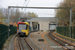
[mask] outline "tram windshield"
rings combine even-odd
[[[23,24],[19,24],[19,29],[27,30],[25,29],[27,29],[27,25]]]

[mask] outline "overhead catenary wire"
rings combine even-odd
[[[30,1],[31,0],[29,0],[26,6],[27,7]]]
[[[36,14],[40,14],[43,15],[41,14],[46,15],[53,15],[55,14],[44,13],[38,13]]]
[[[25,3],[25,7],[27,7],[30,1],[31,0],[29,0],[27,4],[26,3],[27,0],[25,0],[23,5],[23,7]]]
[[[25,0],[23,6],[25,5],[27,0]]]
[[[30,0],[28,1],[27,5],[26,2],[27,0],[24,1],[25,4],[25,7],[27,7],[30,1]],[[25,9],[24,11],[25,11],[25,14],[26,14],[26,8]],[[24,7],[24,4],[23,4]],[[23,15],[24,16],[24,14]],[[25,16],[26,16],[26,15]]]

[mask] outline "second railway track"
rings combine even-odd
[[[75,50],[70,47],[69,46],[73,46],[74,48],[74,46],[66,42],[61,40],[54,36],[53,35],[52,33],[55,31],[50,31],[49,36],[51,39],[58,43],[65,48],[67,49],[65,50]],[[68,44],[68,46],[65,45],[66,44]]]

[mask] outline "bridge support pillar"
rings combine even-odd
[[[30,23],[31,31],[33,31],[32,20]]]

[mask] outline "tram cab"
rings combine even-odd
[[[17,25],[17,34],[19,35],[23,35],[28,36],[29,30],[29,23],[27,22],[18,22]]]

